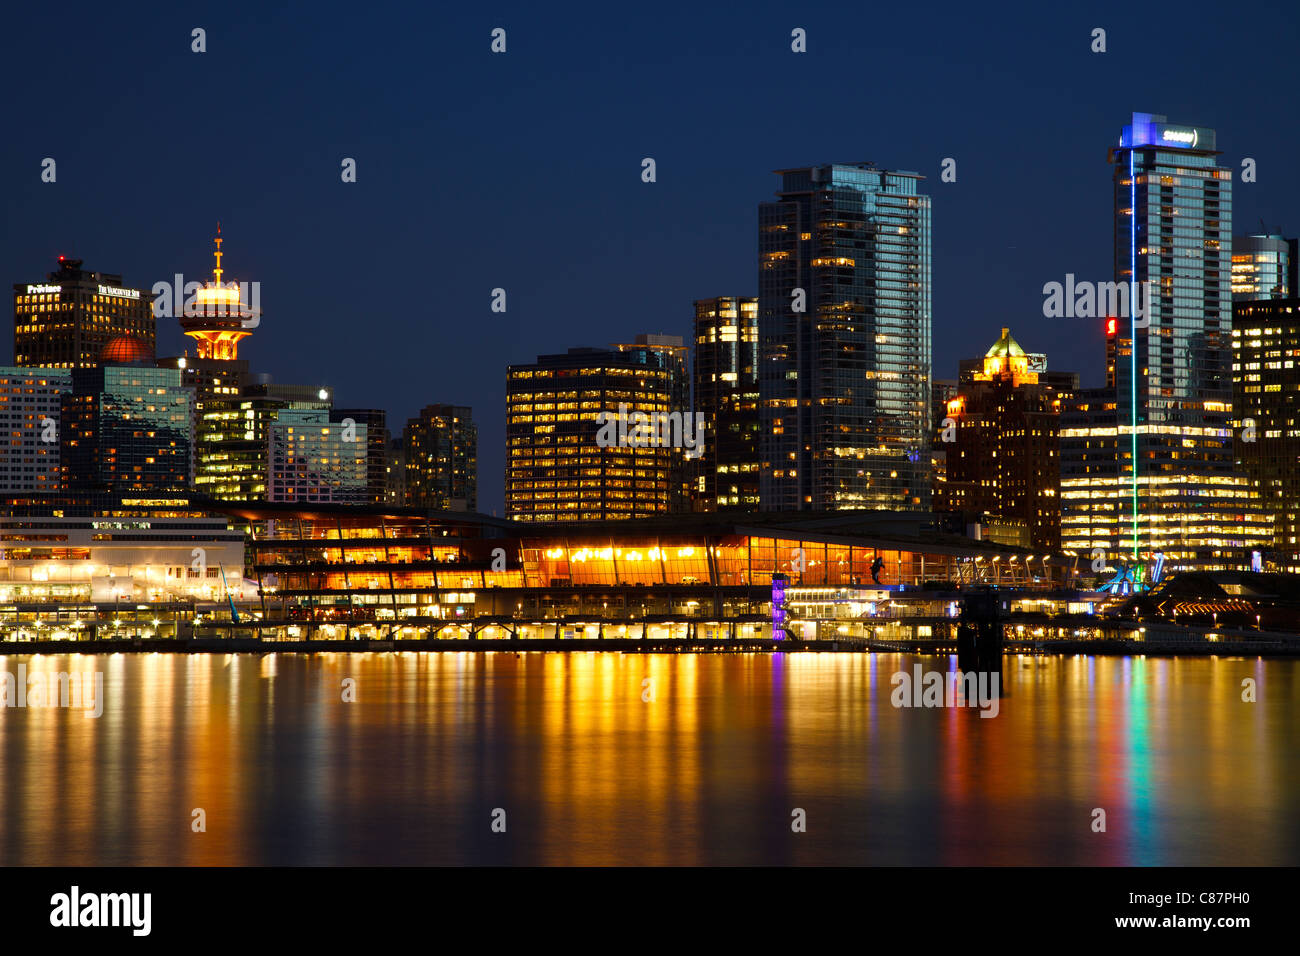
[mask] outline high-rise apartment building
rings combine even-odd
[[[0,372],[0,487],[7,494],[55,494],[61,487],[59,430],[62,396],[71,390],[71,369],[3,367]]]
[[[406,504],[415,507],[444,510],[477,511],[477,428],[473,421],[471,407],[435,403],[422,409],[418,416],[408,421],[403,433]]]
[[[725,296],[695,301],[694,402],[696,412],[703,415],[704,430],[702,454],[692,460],[690,497],[693,511],[757,511],[759,507],[759,438],[757,323],[757,297]]]
[[[1285,239],[1279,235],[1248,235],[1234,237],[1232,241],[1231,269],[1232,295],[1234,302],[1288,297],[1300,294],[1296,287],[1297,239]]]
[[[700,437],[687,407],[674,404],[681,401],[680,368],[674,356],[681,340],[669,350],[661,348],[619,349],[574,348],[563,354],[540,356],[534,364],[510,366],[507,373],[506,515],[514,520],[540,522],[628,518],[667,513],[673,508],[675,481],[688,437],[698,446]],[[675,430],[670,416],[677,414]]]
[[[931,200],[917,191],[922,176],[861,163],[780,170],[782,185],[777,200],[759,205],[759,276],[760,496],[763,510],[879,509],[930,510],[929,426],[931,339]]]
[[[88,368],[98,365],[105,346],[118,336],[129,335],[142,343],[151,357],[154,353],[156,337],[152,292],[125,286],[121,275],[82,270],[82,260],[59,257],[59,270],[48,273],[46,282],[14,284],[14,366],[53,368]]]
[[[1236,302],[1234,306],[1233,357],[1234,447],[1238,464],[1262,495],[1264,508],[1273,516],[1273,537],[1269,565],[1291,573],[1300,573],[1300,298],[1288,298]]]
[[[1247,566],[1250,552],[1268,535],[1269,522],[1245,478],[1234,470],[1231,424],[1231,281],[1232,169],[1218,165],[1214,129],[1169,124],[1164,116],[1136,113],[1109,154],[1114,171],[1114,280],[1128,289],[1126,314],[1105,317],[1108,375],[1107,389],[1081,391],[1070,399],[1062,417],[1062,546],[1082,552],[1102,548],[1110,562],[1154,564],[1161,555],[1167,568],[1210,569]]]

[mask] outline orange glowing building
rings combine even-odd
[[[182,371],[185,385],[195,390],[196,411],[199,415],[214,402],[237,398],[249,378],[248,361],[238,357],[238,346],[260,322],[261,315],[256,283],[244,285],[254,292],[246,303],[241,285],[233,281],[223,283],[221,226],[218,222],[213,280],[198,289],[192,301],[186,303],[179,320],[184,334],[195,340],[197,355],[172,356],[158,360],[160,367],[178,368]]]
[[[1059,372],[1051,381],[1042,381],[1047,369],[1035,370],[1034,356],[1022,349],[1005,327],[1000,338],[983,356],[981,370],[976,370],[974,359],[962,362],[968,372],[958,386],[958,394],[947,402],[946,434],[940,436],[946,451],[946,474],[935,510],[958,512],[987,528],[995,541],[1051,552],[1060,548],[1059,478],[1059,392],[1054,383],[1077,388],[1077,374]]]
[[[240,285],[232,280],[229,284],[223,284],[221,227],[219,222],[215,242],[213,281],[197,290],[194,302],[185,307],[180,323],[185,334],[196,340],[197,354],[200,359],[232,362],[237,360],[238,345],[260,321],[260,310],[256,306],[256,301],[249,303],[243,301]]]

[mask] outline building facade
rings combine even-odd
[[[660,349],[574,348],[563,354],[540,356],[534,364],[510,366],[507,373],[506,515],[519,521],[538,522],[599,520],[614,517],[641,517],[671,512],[687,438],[698,448],[699,436],[688,408],[681,406],[680,371],[671,353]]]
[[[477,511],[477,428],[472,419],[472,407],[435,404],[423,408],[417,417],[408,421],[403,433],[404,492],[407,504],[416,507],[462,511]]]
[[[304,504],[327,503],[357,505],[371,503],[367,453],[368,438],[366,425],[336,421],[327,409],[285,409],[279,411],[273,420],[267,423],[268,447],[268,476],[266,501]]]
[[[1234,306],[1233,349],[1233,393],[1237,463],[1263,497],[1263,504],[1274,520],[1269,560],[1277,570],[1300,574],[1300,298],[1237,301]]]
[[[1281,235],[1250,235],[1233,237],[1231,264],[1233,302],[1290,297],[1298,294],[1296,283],[1296,261],[1297,239],[1284,239]]]
[[[152,357],[155,349],[156,331],[152,292],[125,286],[121,275],[82,270],[82,260],[59,257],[59,270],[48,273],[46,282],[14,284],[14,365],[22,367],[65,368],[88,368],[98,365],[104,348],[115,337],[129,335],[142,342]]]
[[[8,494],[56,494],[61,487],[59,428],[63,395],[71,391],[71,369],[0,367],[0,447],[0,487]]]
[[[267,501],[270,490],[271,427],[283,411],[331,411],[332,391],[329,387],[273,383],[267,375],[257,375],[243,385],[236,396],[209,396],[202,409],[196,412],[196,468],[195,491],[218,500]]]
[[[390,438],[386,450],[386,462],[385,503],[394,506],[402,506],[406,504],[405,443],[404,437],[399,435]]]
[[[439,638],[493,639],[522,638],[771,639],[773,575],[785,575],[789,636],[830,641],[871,636],[934,636],[954,628],[960,586],[992,584],[1019,592],[1007,597],[1037,608],[1048,592],[1071,581],[1069,561],[923,530],[927,518],[876,526],[847,520],[839,513],[746,516],[741,524],[715,515],[668,515],[648,520],[523,525],[481,515],[385,508],[288,509],[272,505],[230,505],[231,523],[249,533],[249,576],[258,582],[259,614],[241,631],[214,620],[208,634],[257,634],[270,639]]]
[[[611,348],[621,353],[634,356],[637,362],[649,365],[658,364],[669,370],[669,396],[670,408],[686,416],[691,408],[691,396],[692,384],[689,359],[690,351],[682,337],[659,334],[637,334],[632,343],[614,343]],[[670,450],[668,511],[677,513],[691,510],[691,479],[701,448],[690,449],[674,443]]]
[[[1113,169],[1115,284],[1129,289],[1122,314],[1105,318],[1109,393],[1079,395],[1062,421],[1062,546],[1085,551],[1102,548],[1109,563],[1207,570],[1247,567],[1253,550],[1270,537],[1269,522],[1244,476],[1235,471],[1231,425],[1231,289],[1232,169],[1218,165],[1214,129],[1169,124],[1163,116],[1135,113],[1109,156]]]
[[[346,427],[350,423],[354,426],[365,426],[366,482],[367,486],[366,499],[369,503],[383,503],[386,499],[388,490],[390,433],[387,427],[387,414],[384,409],[366,408],[335,409],[333,418]],[[359,441],[359,428],[353,428],[350,433]]]
[[[188,491],[194,479],[193,392],[183,385],[180,370],[157,368],[147,363],[151,357],[144,357],[135,364],[73,369],[70,389],[61,399],[60,439],[62,487],[66,490],[117,493]]]
[[[692,461],[690,494],[693,512],[757,511],[759,507],[759,419],[758,404],[757,297],[725,296],[695,301],[695,344],[693,374],[695,411],[704,416],[703,453]]]
[[[256,582],[244,579],[244,532],[230,529],[225,516],[213,516],[193,507],[187,497],[172,498],[151,493],[146,498],[103,495],[78,503],[66,498],[55,504],[43,503],[0,516],[0,640],[94,640],[189,636],[198,620],[218,613],[230,619],[230,608],[256,599]]]
[[[1022,530],[1014,544],[1051,553],[1060,549],[1059,393],[1031,371],[1029,357],[1007,328],[1003,328],[1001,338],[985,353],[982,370],[958,387],[957,394],[946,405],[947,428],[940,430],[940,444],[945,450],[945,475],[934,510],[960,512],[976,524],[999,523]]]
[[[779,170],[783,182],[777,200],[759,205],[759,274],[760,496],[763,510],[858,509],[929,510],[929,393],[931,350],[931,199],[919,193],[920,174],[886,170],[862,163]]]

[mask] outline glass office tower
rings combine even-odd
[[[1103,548],[1109,561],[1150,564],[1161,554],[1170,568],[1209,569],[1247,566],[1250,552],[1269,538],[1271,522],[1244,476],[1235,472],[1231,423],[1231,280],[1232,170],[1218,165],[1214,129],[1169,124],[1164,116],[1136,112],[1109,155],[1113,168],[1115,280],[1140,291],[1140,308],[1106,319],[1108,388],[1113,390],[1113,402],[1100,395],[1082,396],[1082,407],[1067,409],[1062,422],[1062,535],[1064,548]],[[1113,465],[1098,456],[1113,449]]]
[[[259,376],[263,380],[245,384],[236,397],[207,399],[196,419],[196,491],[221,500],[254,501],[268,500],[270,476],[270,429],[283,411],[315,411],[332,409],[332,390],[327,387],[272,383],[267,376]]]
[[[931,343],[931,199],[918,193],[920,174],[879,169],[870,163],[778,170],[783,182],[776,201],[759,205],[760,493],[762,510],[891,509],[928,511],[930,504],[928,440]]]
[[[181,371],[148,366],[142,363],[73,369],[70,390],[62,395],[59,432],[64,490],[124,493],[187,490],[194,479],[192,391],[183,385]]]

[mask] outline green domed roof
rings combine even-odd
[[[1003,328],[1001,337],[986,353],[986,357],[1022,357],[1026,355],[1023,349],[1011,335],[1008,328]]]

